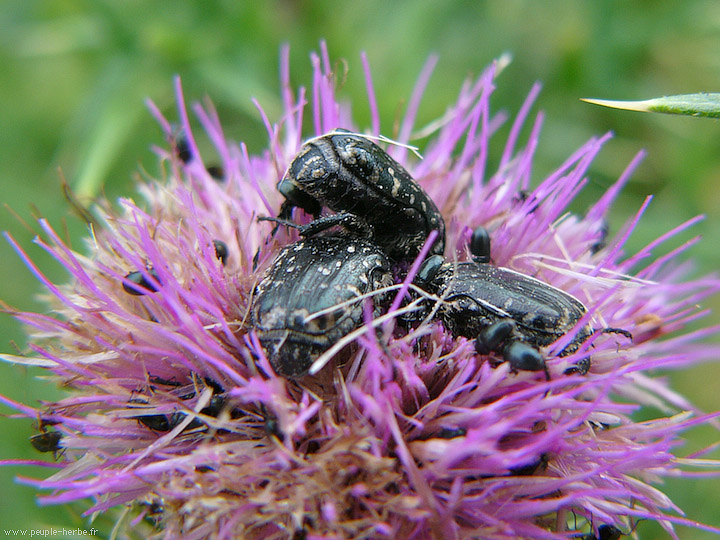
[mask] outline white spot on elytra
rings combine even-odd
[[[401,185],[400,181],[393,174],[392,177],[393,181],[393,185],[391,191],[391,195],[395,198],[397,198]],[[392,169],[390,169],[391,173],[392,175]]]

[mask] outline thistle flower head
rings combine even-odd
[[[519,134],[539,89],[535,87],[514,121],[497,168],[488,168],[489,141],[506,117],[492,113],[489,104],[499,63],[465,84],[444,117],[425,132],[415,132],[414,117],[433,62],[425,68],[388,153],[408,170],[439,208],[447,227],[445,259],[459,262],[469,259],[468,244],[473,230],[482,225],[492,236],[491,264],[524,274],[575,297],[588,309],[555,340],[539,347],[548,373],[516,370],[496,354],[478,354],[471,338],[454,335],[434,314],[443,307],[442,297],[415,301],[410,281],[422,260],[394,273],[397,284],[381,292],[391,299],[382,313],[365,306],[361,324],[318,359],[318,372],[295,380],[274,373],[250,316],[256,286],[282,249],[299,238],[295,230],[256,218],[277,215],[283,200],[275,187],[307,137],[321,135],[340,127],[358,131],[348,105],[337,100],[327,50],[312,58],[314,74],[310,91],[291,89],[287,50],[282,55],[283,116],[274,124],[262,114],[270,138],[267,151],[250,156],[245,145],[227,141],[212,106],[191,108],[219,155],[219,165],[200,154],[178,82],[180,133],[151,105],[171,144],[158,152],[168,175],[141,184],[142,205],[124,198],[114,207],[103,203],[84,252],[73,251],[44,220],[38,243],[71,273],[67,284],[52,284],[8,236],[48,291],[52,314],[14,312],[32,332],[31,353],[13,361],[44,366],[71,392],[69,397],[38,410],[14,403],[26,416],[40,417],[48,439],[55,439],[62,468],[48,479],[23,481],[52,492],[39,498],[43,504],[91,499],[87,514],[120,506],[155,520],[159,538],[573,538],[612,526],[627,534],[639,519],[657,520],[676,539],[673,523],[693,525],[655,485],[665,476],[683,474],[683,466],[712,463],[674,455],[682,430],[708,420],[653,373],[713,359],[719,350],[697,342],[717,329],[685,331],[687,324],[707,314],[696,305],[720,288],[717,278],[687,279],[689,268],[678,258],[697,238],[658,258],[651,257],[657,246],[698,221],[683,223],[632,255],[623,248],[649,201],[611,238],[604,217],[641,156],[637,156],[613,186],[582,217],[568,212],[568,206],[587,182],[590,164],[609,136],[590,139],[538,185],[531,185],[532,162],[543,116],[536,118],[525,146],[518,146]],[[372,82],[363,57],[372,114],[370,136],[382,135]],[[430,136],[420,161],[404,145],[417,134]],[[635,422],[631,415],[647,405],[665,413],[655,420]],[[432,306],[429,315],[406,323],[419,303]],[[308,224],[312,217],[296,210],[295,221]]]

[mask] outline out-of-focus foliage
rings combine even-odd
[[[267,136],[250,97],[256,97],[274,121],[279,111],[278,50],[283,41],[291,44],[291,71],[295,83],[309,83],[309,54],[324,37],[340,74],[349,66],[342,90],[351,98],[360,127],[370,125],[359,52],[366,51],[378,93],[383,132],[392,137],[397,114],[405,108],[419,70],[431,52],[441,57],[419,110],[419,126],[441,116],[467,74],[476,74],[492,59],[509,50],[515,58],[500,78],[491,106],[516,111],[535,80],[545,84],[536,107],[546,112],[545,126],[537,152],[535,180],[554,168],[590,136],[612,130],[617,135],[596,160],[588,188],[576,210],[580,212],[612,182],[641,147],[650,152],[611,215],[611,230],[615,232],[649,193],[657,196],[630,245],[639,246],[692,215],[705,212],[709,219],[693,232],[705,234],[705,240],[691,252],[704,272],[717,268],[720,237],[720,159],[719,123],[660,115],[641,115],[591,106],[577,100],[588,95],[628,101],[649,96],[719,90],[720,5],[710,0],[693,2],[583,2],[547,1],[459,2],[370,0],[360,3],[297,1],[238,2],[234,0],[172,2],[64,0],[4,0],[0,15],[0,132],[0,192],[2,200],[30,222],[33,205],[56,226],[67,216],[69,236],[85,236],[84,225],[72,217],[62,193],[58,168],[81,197],[131,195],[133,176],[140,171],[161,174],[149,146],[163,143],[160,131],[145,109],[144,98],[149,97],[174,118],[171,76],[181,74],[186,95],[193,99],[212,98],[230,138],[246,140],[252,152],[262,149]],[[0,469],[4,502],[0,507],[0,522],[4,528],[79,527],[85,523],[72,510],[36,507],[32,489],[12,483],[17,470]],[[38,307],[34,296],[40,288],[6,243],[1,243],[0,299],[19,308]],[[720,481],[708,479],[682,483],[669,493],[683,508],[694,508],[694,516],[716,525]],[[704,409],[720,409],[714,384],[720,372],[716,365],[689,373],[674,375],[677,387]],[[35,373],[3,365],[0,392],[31,404],[35,395],[56,396],[58,390],[34,379]],[[34,455],[27,441],[32,426],[3,419],[2,458]],[[7,315],[0,317],[0,351],[14,352],[10,339],[23,346],[22,331]],[[27,247],[32,236],[9,211],[0,211],[0,229],[9,230]],[[717,439],[717,431],[698,432],[682,452]],[[64,279],[40,252],[30,251],[52,278]],[[684,529],[682,538],[708,538],[706,533]],[[641,525],[642,538],[654,538],[658,530]]]

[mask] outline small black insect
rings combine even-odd
[[[183,136],[178,136],[174,138],[174,150],[175,154],[182,164],[187,165],[192,162],[194,157],[187,138]],[[225,175],[224,168],[220,165],[209,165],[205,169],[211,177],[220,181],[224,179]]]
[[[151,385],[158,385],[162,386],[179,387],[184,385],[182,383],[173,379],[165,379],[160,377],[154,376],[150,376],[149,379]],[[151,386],[151,388],[155,388]]]
[[[143,507],[144,515],[144,519],[148,522],[154,526],[158,524],[162,519],[164,510],[162,500],[158,499],[151,502],[149,501],[140,503],[140,506]]]
[[[60,432],[52,430],[53,431],[44,431],[30,437],[30,443],[37,451],[45,453],[48,452],[56,452],[61,449],[60,444],[63,436]]]
[[[412,260],[417,254],[431,231],[436,230],[439,235],[430,252],[439,255],[445,250],[445,226],[442,216],[433,201],[403,167],[382,149],[367,138],[338,128],[333,132],[308,141],[295,158],[277,188],[286,199],[281,216],[287,218],[293,206],[300,207],[317,218],[323,205],[337,212],[353,214],[364,220],[374,228],[374,240],[392,260]],[[334,224],[330,219],[323,224],[328,227]]]
[[[182,136],[175,139],[175,152],[178,158],[183,164],[187,164],[191,161],[193,157],[189,144],[187,140],[184,136]]]
[[[184,418],[184,413],[179,412],[175,412],[169,415],[163,414],[153,414],[133,416],[131,418],[139,422],[153,431],[162,432],[169,432],[182,422]],[[148,401],[144,398],[140,397],[134,397],[129,400],[129,404],[135,404],[147,405]],[[136,408],[131,405],[130,405],[131,408]]]
[[[227,245],[223,242],[219,240],[213,240],[213,244],[216,256],[220,261],[223,266],[225,266],[227,261],[228,255],[228,249]]]
[[[549,462],[549,457],[547,453],[542,453],[539,459],[526,465],[510,469],[511,475],[516,476],[531,476],[538,471],[547,469]]]
[[[604,219],[598,231],[598,238],[590,247],[590,253],[594,255],[603,249],[607,246],[607,238],[609,235],[609,225]]]
[[[216,418],[224,411],[228,410],[231,418],[238,418],[242,412],[236,409],[229,410],[228,401],[222,394],[224,390],[218,383],[209,378],[202,378],[203,382],[214,391],[208,404],[200,410],[199,414]],[[163,432],[169,432],[183,422],[187,413],[183,411],[176,411],[169,415],[161,414],[140,415],[131,417],[154,431]],[[201,419],[196,417],[191,420],[185,429],[194,429],[204,425]],[[157,383],[161,380],[163,384],[176,387],[181,385],[174,381],[168,381],[157,378],[151,378],[151,382]],[[185,401],[193,398],[198,394],[193,390],[186,394],[178,397]],[[146,399],[137,397],[130,400],[130,403],[139,403],[144,405],[148,403]]]
[[[445,439],[451,439],[465,436],[467,432],[466,428],[458,427],[444,427],[440,429],[437,435],[438,438]]]
[[[265,407],[263,407],[264,427],[265,433],[270,437],[274,437],[281,441],[284,439],[284,434],[281,428],[280,423],[277,417],[273,414],[266,411]]]
[[[127,274],[122,281],[122,286],[125,292],[132,295],[139,296],[145,295],[145,294],[157,292],[158,289],[155,283],[161,284],[156,271],[152,268],[149,268],[144,271],[134,271]],[[145,276],[149,275],[155,282],[154,283]]]
[[[621,530],[616,527],[612,525],[602,525],[598,527],[598,537],[591,533],[581,536],[581,540],[619,540],[623,534]]]
[[[362,295],[392,284],[392,276],[388,259],[379,247],[359,238],[344,236],[318,236],[296,242],[283,249],[256,288],[251,312],[253,325],[274,369],[283,376],[298,377],[305,375],[315,359],[339,340],[360,325],[363,319],[363,301],[354,301]],[[372,299],[376,312],[383,298],[376,295]]]
[[[153,431],[164,432],[170,431],[182,421],[182,418],[175,418],[176,421],[180,419],[180,422],[174,423],[170,417],[160,414],[156,414],[152,415],[144,415],[132,417]],[[177,413],[173,413],[174,416]]]
[[[206,167],[206,169],[209,175],[214,179],[219,181],[224,180],[225,176],[225,171],[223,167],[219,165],[210,165]]]

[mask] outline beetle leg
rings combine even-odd
[[[550,375],[543,357],[537,349],[521,341],[513,340],[504,348],[503,353],[505,360],[509,362],[513,370],[536,371],[544,371],[548,382],[550,379]]]
[[[276,227],[273,230],[273,235],[277,229],[281,224],[287,227],[296,229],[300,229],[301,226],[293,222],[288,219],[280,217],[265,216],[261,216],[256,219],[260,222],[263,221],[268,221],[276,223]]]
[[[503,319],[484,328],[479,334],[476,340],[475,350],[480,354],[489,354],[490,352],[499,351],[502,344],[508,339],[515,329],[515,324],[511,320]]]
[[[340,226],[362,238],[371,239],[374,235],[374,228],[368,223],[354,214],[346,213],[340,213],[332,215],[318,218],[306,225],[298,227],[299,234],[304,237],[309,237],[335,226]]]
[[[606,334],[618,334],[622,335],[632,341],[634,339],[633,338],[632,334],[628,331],[623,329],[617,328],[605,328],[601,330],[601,333]]]
[[[470,242],[470,253],[474,262],[480,264],[489,263],[491,259],[491,238],[486,228],[479,226],[473,231]]]
[[[568,368],[564,372],[564,374],[569,375],[576,374],[585,375],[588,373],[591,366],[591,357],[587,356],[578,361],[576,364]]]

